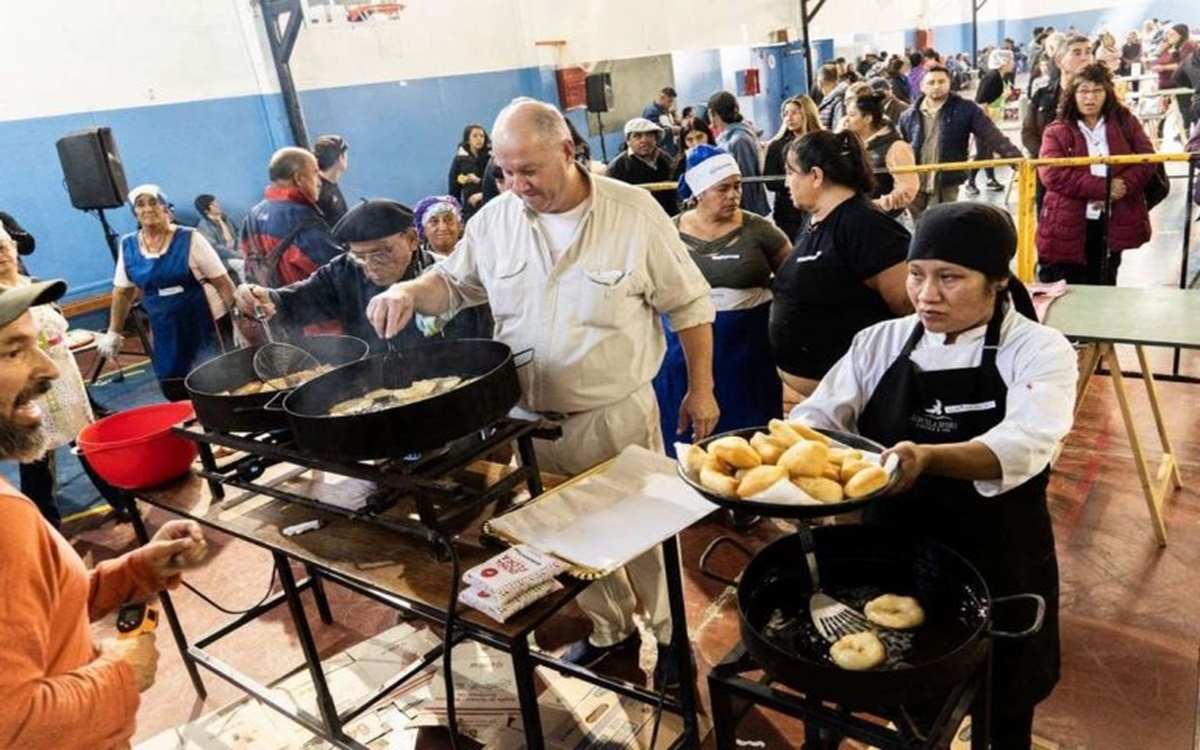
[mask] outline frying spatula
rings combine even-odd
[[[819,573],[815,552],[815,540],[807,523],[797,523],[797,530],[810,574],[813,592],[809,599],[809,613],[815,627],[822,637],[832,643],[849,634],[871,630],[873,626],[861,613],[845,604],[821,592]]]

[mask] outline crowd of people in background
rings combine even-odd
[[[597,161],[570,118],[564,120],[584,172],[648,187],[711,287],[716,310],[718,361],[751,374],[732,397],[730,376],[718,373],[717,390],[752,414],[781,380],[802,396],[846,348],[856,330],[908,311],[898,271],[914,223],[931,206],[1007,189],[996,169],[986,166],[982,187],[974,169],[904,172],[906,167],[1021,157],[1100,156],[1154,151],[1146,127],[1163,127],[1158,117],[1144,127],[1127,98],[1171,88],[1186,127],[1200,119],[1200,52],[1187,25],[1153,20],[1121,37],[1107,28],[1089,37],[1072,28],[1037,27],[1026,45],[1009,38],[976,54],[943,55],[934,49],[867,50],[856,61],[839,57],[818,67],[812,91],[783,101],[778,133],[764,133],[748,119],[734,93],[722,90],[681,109],[676,89],[664,85],[638,116],[623,122],[621,151],[608,163]],[[350,167],[350,144],[338,134],[321,135],[310,149],[282,148],[269,160],[264,198],[243,217],[229,216],[217,195],[195,196],[196,229],[180,226],[162,188],[142,184],[128,195],[139,229],[122,239],[109,332],[98,342],[103,355],[115,358],[122,348],[124,323],[133,294],[180,289],[180,294],[151,294],[150,323],[155,334],[154,368],[167,398],[185,398],[180,379],[201,361],[245,341],[262,341],[263,310],[277,316],[269,325],[310,334],[353,331],[377,349],[384,345],[365,317],[366,301],[395,282],[416,277],[451,258],[469,223],[507,190],[514,175],[499,167],[486,125],[468,122],[450,158],[445,194],[422,197],[413,211],[397,202],[374,206],[375,225],[355,219],[341,188]],[[1150,165],[1039,167],[1039,279],[1115,285],[1122,252],[1145,244],[1150,236],[1147,196],[1158,177]],[[413,320],[403,338],[410,344],[432,337],[488,337],[496,321],[487,305],[446,316]],[[665,423],[673,421],[686,372],[679,343],[668,338],[668,357],[657,382]],[[16,273],[33,240],[12,217],[1,214]],[[999,127],[1024,109],[1019,148]],[[46,482],[44,468],[29,470],[30,484]],[[236,308],[251,312],[233,324]],[[721,425],[742,424],[730,413]],[[203,335],[180,336],[181,326]],[[1200,132],[1188,147],[1200,150]]]

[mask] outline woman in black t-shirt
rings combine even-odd
[[[854,133],[819,131],[803,136],[788,147],[786,165],[788,187],[795,206],[808,212],[789,257],[776,272],[772,286],[773,298],[769,328],[771,349],[784,382],[802,395],[809,395],[826,371],[847,351],[856,332],[883,320],[913,312],[905,288],[906,270],[905,261],[910,235],[904,227],[881,211],[869,198],[875,182],[863,147]]]

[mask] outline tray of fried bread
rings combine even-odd
[[[726,508],[755,515],[788,518],[807,518],[839,514],[858,509],[885,494],[896,478],[898,461],[892,456],[885,462],[882,458],[884,447],[864,437],[834,430],[814,428],[795,421],[773,420],[766,426],[728,431],[692,444],[675,444],[679,473],[683,480],[709,501]]]

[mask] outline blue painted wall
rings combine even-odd
[[[37,239],[37,251],[26,260],[31,273],[44,278],[61,277],[69,280],[71,298],[107,291],[114,268],[98,219],[71,207],[55,147],[56,140],[77,129],[105,126],[113,129],[130,187],[147,181],[159,184],[178,208],[181,220],[194,221],[193,196],[203,192],[217,194],[234,213],[240,214],[257,200],[266,181],[266,161],[280,142],[286,121],[281,98],[255,96],[172,105],[94,112],[30,120],[0,122],[0,144],[4,144],[4,178],[0,183],[0,207],[15,216]],[[117,208],[106,213],[117,232],[133,231],[135,225],[128,210]]]
[[[672,59],[676,90],[679,96],[678,105],[680,109],[684,106],[707,102],[708,97],[723,88],[723,77],[719,50],[706,50],[674,53]]]
[[[448,172],[465,124],[480,123],[490,132],[497,111],[518,95],[554,100],[558,97],[551,78],[549,91],[539,69],[531,68],[507,71],[306,91],[301,93],[301,102],[311,139],[323,133],[338,133],[350,143],[350,166],[340,185],[349,203],[364,197],[391,197],[411,205],[426,195],[446,193]]]

